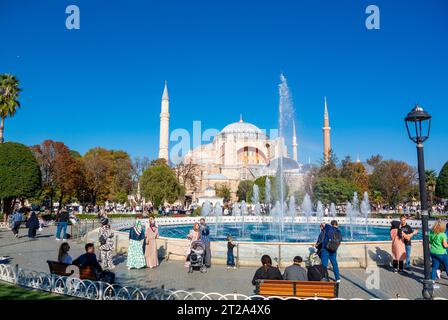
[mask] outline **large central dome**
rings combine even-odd
[[[255,136],[259,138],[266,138],[266,136],[263,132],[263,131],[253,124],[246,122],[245,123],[242,119],[238,122],[235,122],[230,124],[226,126],[221,130],[220,135],[226,135],[231,134],[239,136],[243,135],[246,136]]]

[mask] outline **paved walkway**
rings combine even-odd
[[[144,288],[160,287],[164,285],[165,289],[225,293],[240,293],[248,295],[253,294],[253,288],[251,281],[256,268],[242,267],[236,270],[228,270],[223,266],[214,266],[204,274],[196,271],[192,274],[188,274],[181,261],[162,261],[159,267],[155,269],[127,270],[125,256],[120,255],[115,257],[117,281],[121,284]],[[421,297],[421,289],[422,269],[414,266],[412,271],[404,274],[395,274],[386,268],[363,269],[359,268],[341,269],[342,281],[340,287],[340,298],[377,298],[384,299],[398,297],[414,299]],[[23,268],[39,271],[48,272],[48,266],[46,260],[56,260],[58,249],[61,242],[54,239],[54,227],[49,227],[39,234],[37,239],[30,241],[26,236],[27,229],[21,229],[21,238],[14,238],[10,230],[0,230],[0,256],[6,257],[5,261],[11,264],[18,264]],[[440,283],[441,288],[435,290],[435,296],[448,298],[448,278],[444,276]],[[84,244],[73,241],[69,241],[71,248],[70,253],[73,259],[84,252]]]

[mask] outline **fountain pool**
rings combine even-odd
[[[315,242],[319,233],[319,224],[313,224],[309,225],[297,223],[284,223],[284,229],[283,233],[276,232],[279,231],[272,228],[270,223],[264,223],[245,222],[244,227],[240,224],[228,223],[220,223],[217,229],[217,233],[211,232],[211,241],[226,241],[227,235],[232,235],[235,241],[268,242]],[[344,243],[345,242],[374,241],[386,241],[390,240],[390,227],[370,226],[367,234],[364,228],[356,228],[352,231],[349,225],[341,225],[340,227]],[[159,232],[161,237],[185,239],[192,226],[191,224],[185,224],[181,225],[163,225],[159,226]],[[216,224],[212,223],[210,225],[211,230],[216,230]],[[421,239],[421,234],[416,235],[415,240]]]

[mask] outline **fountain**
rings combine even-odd
[[[243,199],[241,203],[240,209],[242,220],[242,236],[244,236],[245,228],[245,222],[244,217],[248,214],[246,202]]]
[[[288,211],[288,216],[290,217],[290,221],[292,224],[292,229],[293,235],[295,232],[295,224],[296,210],[295,197],[292,195],[289,200]]]
[[[319,201],[317,202],[316,215],[317,223],[321,223],[323,219],[324,213],[323,205],[321,201]]]
[[[201,210],[201,216],[205,217],[210,215],[211,211],[212,211],[212,207],[211,203],[207,200],[203,203]]]
[[[331,203],[329,213],[331,217],[335,218],[337,216],[336,207],[334,203]]]
[[[259,189],[258,185],[254,184],[253,188],[252,199],[253,211],[253,215],[257,217],[257,230],[258,228],[260,223],[261,207],[259,201]]]
[[[281,81],[279,85],[279,105],[278,128],[278,138],[280,143],[285,143],[285,125],[293,119],[294,111],[290,91],[288,87],[286,77],[281,73],[280,78]],[[277,184],[279,199],[279,207],[278,212],[279,228],[281,233],[285,232],[284,231],[284,225],[285,203],[284,205],[285,197],[284,167],[283,165],[284,157],[286,156],[283,151],[282,151],[278,158],[277,177]]]
[[[296,198],[292,195],[289,200],[288,211],[288,216],[291,217],[291,222],[294,222],[296,214],[295,199]]]
[[[216,202],[214,207],[213,211],[215,218],[215,236],[217,236],[218,235],[219,225],[222,215],[222,208],[219,202]]]
[[[309,219],[312,214],[312,205],[310,197],[308,194],[305,194],[304,200],[303,200],[301,208],[303,214],[305,214],[306,218],[306,227],[307,233],[309,236],[309,228],[310,224]]]
[[[266,214],[269,214],[270,210],[271,198],[271,186],[269,177],[267,177],[265,183],[265,206]]]
[[[360,209],[365,222],[365,226],[366,238],[368,235],[368,220],[370,217],[371,209],[367,192],[364,192],[363,196],[363,200],[362,200]]]

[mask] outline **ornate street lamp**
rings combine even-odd
[[[432,299],[433,295],[433,283],[431,278],[430,253],[429,245],[428,224],[429,218],[426,185],[426,180],[424,164],[423,144],[429,137],[431,122],[431,116],[417,104],[407,115],[404,120],[406,125],[407,131],[410,139],[417,144],[418,166],[419,180],[420,202],[423,240],[424,266],[424,275],[422,295],[426,299]]]

